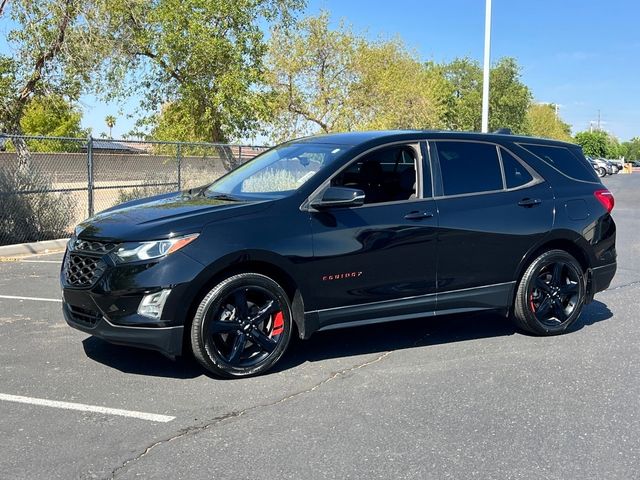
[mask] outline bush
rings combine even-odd
[[[39,171],[34,165],[27,161],[20,165],[0,168],[0,244],[4,245],[8,244],[46,240],[64,237],[69,234],[75,215],[75,199],[69,193],[47,193],[53,187],[50,177]]]

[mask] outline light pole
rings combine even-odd
[[[491,0],[486,0],[485,23],[484,63],[483,80],[482,116],[482,133],[488,133],[489,115],[489,92],[490,70],[490,47],[491,25]]]

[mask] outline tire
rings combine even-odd
[[[597,170],[597,173],[598,177],[603,178],[605,177],[607,173],[605,169],[601,167],[600,166]]]
[[[520,329],[538,335],[555,335],[563,333],[578,319],[584,305],[586,294],[586,288],[585,275],[579,262],[568,253],[562,250],[550,250],[540,255],[529,265],[521,279],[514,299],[513,320]]]
[[[270,278],[257,273],[241,273],[225,279],[208,292],[199,304],[191,326],[191,344],[195,359],[207,370],[217,376],[229,378],[245,377],[264,373],[275,365],[286,351],[292,332],[293,324],[291,304],[287,294],[279,284]]]

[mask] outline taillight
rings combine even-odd
[[[611,192],[607,189],[602,189],[594,192],[594,195],[599,202],[601,203],[608,213],[610,213],[614,207],[615,203],[614,197]]]

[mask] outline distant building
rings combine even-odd
[[[145,150],[134,147],[130,144],[108,140],[102,140],[94,139],[92,146],[93,152],[98,153],[127,154],[142,154],[147,153]],[[88,146],[83,144],[82,152],[87,152]]]

